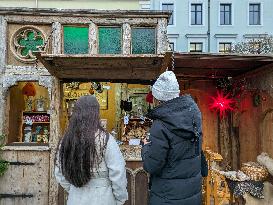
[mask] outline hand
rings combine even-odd
[[[150,141],[148,141],[145,137],[143,140],[143,144],[145,145],[150,143]]]

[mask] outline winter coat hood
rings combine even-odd
[[[170,131],[176,135],[184,138],[191,139],[195,137],[197,131],[200,135],[202,131],[201,124],[201,114],[199,109],[197,105],[190,95],[184,95],[179,97],[163,103],[151,111],[147,116],[149,118],[153,120],[158,120],[162,121],[165,127]]]

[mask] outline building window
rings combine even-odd
[[[227,43],[225,42],[223,43],[219,43],[219,53],[230,53],[231,51],[231,43]]]
[[[202,25],[202,4],[191,4],[191,25]]]
[[[261,23],[261,5],[259,4],[249,4],[249,25],[260,25]]]
[[[172,52],[173,51],[175,50],[174,47],[174,42],[170,42],[169,44]]]
[[[231,11],[232,7],[231,4],[220,4],[220,25],[231,25],[232,23],[231,17],[232,15]]]
[[[193,42],[191,43],[190,44],[190,52],[202,52],[203,50],[203,43],[199,42]]]
[[[172,11],[172,14],[169,20],[168,25],[174,25],[174,4],[172,3],[162,3],[162,10]]]

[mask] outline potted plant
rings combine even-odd
[[[4,147],[5,141],[5,135],[1,134],[0,135],[0,176],[1,176],[7,171],[9,164],[9,162],[5,160],[2,159],[1,154],[2,148]]]

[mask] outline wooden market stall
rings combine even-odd
[[[120,107],[122,100],[133,102],[132,112],[136,118],[131,121],[132,125],[140,124],[139,113],[147,112],[148,107],[145,98],[148,91],[148,86],[162,71],[167,69],[172,53],[168,53],[167,26],[168,19],[171,13],[163,11],[119,11],[34,9],[24,8],[0,8],[0,43],[5,49],[0,54],[1,69],[0,124],[0,132],[7,136],[6,145],[3,154],[3,158],[11,163],[8,170],[0,180],[6,186],[0,186],[0,204],[65,204],[65,198],[62,190],[55,181],[54,174],[54,160],[58,142],[65,130],[73,106],[73,102],[82,95],[94,94],[100,101],[102,121],[107,130],[114,134],[114,128],[118,134],[117,138],[126,139],[123,144],[128,144],[122,119],[124,112]],[[127,204],[146,204],[148,195],[148,178],[141,165],[140,146],[123,145],[121,149],[127,162],[128,187],[130,198]],[[137,126],[138,130],[142,129],[142,134],[145,126]],[[25,86],[30,88],[23,91]]]
[[[269,155],[262,155],[273,159],[272,147],[273,137],[272,133],[273,129],[272,123],[273,117],[273,55],[267,55],[216,54],[208,54],[204,53],[200,54],[178,53],[175,57],[175,71],[178,77],[182,81],[180,86],[183,90],[182,93],[190,93],[196,100],[201,110],[203,119],[203,147],[206,152],[210,167],[209,175],[204,181],[204,204],[232,204],[236,199],[236,204],[271,204],[273,187],[272,182],[272,175],[267,177],[266,168],[270,171],[270,161],[262,162],[257,156],[264,152]],[[264,191],[250,192],[257,194],[256,198],[243,192],[247,189],[240,189],[238,188],[242,183],[246,187],[253,183],[260,183],[260,186],[264,187]],[[238,170],[243,170],[251,180],[246,182],[237,181],[238,173],[241,174]],[[222,116],[219,112],[228,100],[233,103],[231,109],[226,109]],[[241,191],[241,197],[235,196],[233,192],[236,189]],[[219,170],[227,171],[232,170],[234,172],[219,172]],[[259,166],[259,171],[255,171],[255,166]],[[254,166],[247,171],[244,168]],[[232,173],[233,178],[228,175],[222,175]],[[258,160],[259,164],[253,164]],[[259,193],[262,197],[258,199]],[[263,179],[256,179],[263,176]]]
[[[181,94],[190,93],[196,101],[201,110],[203,118],[203,146],[205,150],[208,147],[215,152],[219,152],[223,157],[220,165],[224,168],[236,170],[240,168],[243,163],[250,161],[256,161],[256,157],[262,152],[267,152],[273,158],[271,148],[272,137],[271,133],[273,129],[271,125],[273,100],[272,102],[272,86],[273,56],[241,55],[233,55],[176,53],[175,56],[175,66],[174,70],[179,80],[181,89]],[[97,56],[95,61],[94,57],[82,56],[73,56],[69,58],[66,56],[39,54],[38,58],[43,63],[50,73],[65,81],[69,80],[68,76],[73,75],[76,79],[81,80],[91,79],[94,80],[106,80],[114,82],[142,82],[151,83],[151,80],[156,78],[163,70],[162,65],[168,65],[169,61],[166,54],[165,58],[158,56],[155,62],[159,62],[158,67],[155,63],[154,56],[134,56],[134,58],[129,57]],[[147,197],[147,191],[143,192],[148,181],[140,163],[135,162],[140,155],[140,148],[136,146],[122,146],[121,148],[125,150],[124,155],[127,160],[128,171],[133,168],[133,181],[129,181],[129,187],[132,187],[131,183],[135,183],[135,189],[129,189],[129,192],[136,191],[131,197],[136,197],[132,203],[140,204],[146,203]],[[232,87],[228,90],[230,97],[236,99],[236,106],[232,111],[221,117],[219,114],[210,108],[211,101],[219,89],[225,90],[227,85]],[[219,177],[220,182],[207,189],[209,198],[213,195],[216,204],[220,204],[221,200],[227,200],[231,200],[226,182],[224,191],[219,192],[224,177],[214,172],[209,176]],[[112,58],[112,65],[111,69],[106,65],[97,63],[97,61],[104,59]],[[113,73],[109,79],[102,79],[105,71]],[[256,95],[262,96],[259,103],[254,100]],[[115,68],[116,61],[123,62],[124,66],[120,64]],[[58,61],[61,69],[54,67]],[[137,176],[139,170],[144,176]],[[217,199],[222,192],[222,199]],[[81,70],[81,74],[77,74],[77,70]],[[225,78],[229,83],[221,81]],[[138,64],[138,60],[145,63]],[[123,69],[126,73],[121,75]],[[221,87],[219,87],[219,82],[222,82]],[[133,58],[134,63],[130,63]],[[142,192],[137,190],[142,188]]]
[[[177,75],[181,80],[181,88],[197,97],[198,104],[201,109],[203,116],[204,147],[208,146],[214,150],[219,152],[223,155],[225,159],[229,158],[231,167],[237,168],[243,162],[256,160],[257,155],[263,152],[268,152],[273,158],[272,148],[272,137],[271,133],[273,128],[270,124],[270,119],[272,119],[273,93],[273,87],[272,89],[273,79],[272,73],[273,67],[273,55],[253,55],[231,54],[208,54],[204,53],[200,54],[178,53],[175,57],[175,71]],[[212,101],[212,97],[216,97],[216,89],[228,89],[229,95],[237,101],[235,109],[231,113],[232,115],[226,118],[219,119],[216,112],[212,112],[209,108]],[[222,126],[224,121],[228,119],[228,131],[224,131]],[[261,97],[260,101],[255,103],[255,97]],[[218,81],[225,78],[228,82]],[[213,140],[214,145],[210,143]]]

